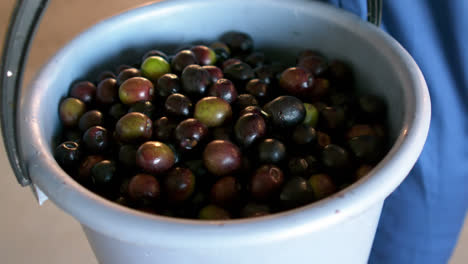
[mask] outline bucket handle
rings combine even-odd
[[[0,91],[1,105],[1,122],[4,145],[12,168],[19,184],[23,186],[31,185],[31,180],[28,174],[26,166],[22,159],[18,142],[17,123],[18,125],[17,105],[22,84],[24,69],[26,64],[30,46],[40,20],[45,10],[49,0],[18,0],[13,12],[7,34],[6,34],[1,63],[1,68],[0,83],[1,87]]]
[[[382,12],[383,0],[367,0],[367,21],[379,27],[380,27],[382,16]]]
[[[1,120],[3,139],[7,155],[18,182],[21,186],[27,186],[31,184],[31,178],[29,177],[26,165],[23,161],[18,142],[17,134],[17,103],[22,85],[23,75],[31,43],[40,21],[50,0],[18,0],[14,9],[5,41],[1,63],[0,80]],[[380,26],[382,12],[382,0],[368,0],[367,5],[368,12],[367,21],[377,26]]]

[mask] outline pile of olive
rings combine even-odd
[[[61,144],[55,148],[55,158],[62,168],[81,184],[90,190],[122,205],[156,214],[176,217],[206,219],[224,219],[260,216],[290,209],[322,199],[351,184],[368,173],[387,152],[386,115],[386,104],[377,96],[356,93],[351,65],[339,60],[329,60],[322,54],[313,50],[305,50],[298,55],[295,65],[285,65],[269,60],[263,52],[254,50],[252,37],[242,32],[226,32],[216,42],[206,45],[194,45],[179,50],[170,56],[159,50],[149,50],[136,65],[121,65],[115,72],[103,71],[95,82],[80,81],[73,84],[67,97],[62,100],[59,107],[59,115],[64,128],[60,136]]]

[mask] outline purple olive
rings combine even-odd
[[[188,65],[183,71],[181,75],[182,89],[189,95],[203,95],[206,91],[211,83],[210,79],[211,79],[210,75],[207,70],[203,69],[200,65]]]
[[[259,143],[258,148],[258,155],[260,162],[265,163],[278,163],[282,161],[285,157],[286,155],[286,148],[284,144],[280,141],[276,139],[269,138],[264,140],[263,140]]]
[[[240,117],[235,124],[234,129],[235,138],[240,145],[247,147],[251,145],[256,141],[262,138],[266,133],[266,125],[265,121],[262,116],[255,114],[250,113]]]
[[[117,102],[118,100],[118,89],[117,80],[113,78],[108,78],[103,80],[98,84],[96,92],[96,101],[100,104],[105,105],[109,105]]]
[[[74,126],[78,125],[79,121],[81,117],[85,112],[86,110],[86,106],[81,100],[74,98],[65,98],[60,104],[59,109],[59,113],[60,119],[63,125],[69,127],[74,127]]]
[[[191,51],[194,53],[198,63],[203,66],[206,65],[214,65],[216,62],[216,55],[214,51],[210,48],[206,46],[202,45],[198,45],[191,48]]]
[[[314,79],[312,75],[308,71],[303,68],[299,67],[292,67],[285,70],[281,75],[279,82],[280,86],[286,91],[292,95],[297,96],[308,97],[306,96],[311,95],[314,88]]]
[[[159,174],[163,173],[167,171],[174,165],[175,161],[175,156],[173,150],[167,145],[161,142],[155,141],[148,141],[143,144],[137,149],[136,158],[136,162],[139,167],[148,172],[155,174]]]
[[[168,96],[166,100],[164,105],[166,112],[167,113],[173,116],[178,117],[187,117],[191,114],[192,110],[192,103],[190,99],[186,96],[182,94],[176,93]]]
[[[206,65],[201,67],[206,70],[210,75],[212,84],[213,83],[214,83],[220,79],[222,79],[224,76],[222,71],[219,67],[211,65]]]
[[[154,88],[152,83],[148,79],[141,77],[134,77],[127,80],[120,85],[118,92],[120,100],[124,104],[132,104],[141,101],[152,101],[154,93]]]
[[[75,168],[78,164],[80,160],[82,153],[82,151],[81,151],[78,143],[71,141],[66,141],[56,147],[54,154],[54,156],[57,162],[63,169],[67,171]]]
[[[188,168],[176,167],[169,171],[165,178],[164,185],[164,190],[166,194],[167,198],[170,202],[177,203],[185,201],[193,194],[195,187],[195,177],[193,173]]]
[[[127,143],[134,143],[143,141],[148,140],[151,138],[153,128],[151,119],[147,116],[141,113],[136,112],[132,112],[125,115],[121,118],[119,120],[116,124],[115,130],[117,138],[121,141]]]
[[[221,78],[211,85],[208,91],[208,95],[211,96],[215,96],[220,98],[226,101],[231,104],[232,103],[237,99],[237,91],[234,85],[231,81],[227,79]]]
[[[221,178],[212,186],[211,191],[211,201],[215,204],[224,208],[228,208],[233,206],[239,201],[241,193],[241,186],[235,177],[230,176],[226,176]]]
[[[348,141],[348,145],[351,152],[359,161],[366,163],[374,164],[380,160],[381,160],[384,153],[384,147],[385,145],[379,137],[370,135],[363,135],[352,138]]]
[[[293,208],[301,206],[309,203],[313,201],[314,197],[314,193],[312,188],[309,184],[306,179],[298,176],[293,176],[287,180],[282,189],[279,197],[281,202],[284,207],[289,208]]]
[[[90,152],[94,153],[98,153],[102,152],[107,149],[107,148],[110,144],[110,135],[108,135],[108,133],[106,129],[100,126],[94,126],[89,128],[84,132],[83,137],[83,142],[85,146]]]
[[[70,90],[70,96],[74,98],[76,98],[80,100],[86,104],[92,104],[94,101],[96,94],[96,86],[92,83],[88,81],[82,81],[73,85]]]
[[[181,86],[180,81],[178,76],[174,74],[168,73],[169,74],[165,74],[158,79],[156,87],[156,92],[159,96],[164,97],[166,97],[172,94],[177,93],[181,90]]]
[[[215,127],[223,125],[226,121],[230,119],[232,115],[232,110],[230,104],[224,100],[218,97],[204,97],[196,103],[194,113],[194,117],[208,127]]]
[[[293,127],[303,122],[306,112],[304,105],[299,99],[293,96],[280,96],[266,104],[263,108],[265,112],[269,115],[273,125],[277,127],[282,128]]]
[[[124,69],[126,70],[121,71],[117,77],[117,83],[119,86],[125,81],[128,79],[135,77],[141,77],[141,71],[138,69],[131,67],[133,68]]]
[[[223,71],[223,72],[227,79],[231,80],[233,82],[237,85],[244,85],[251,79],[255,77],[254,71],[253,70],[251,66],[243,62],[232,64],[230,65],[225,67]]]
[[[162,57],[158,56],[150,56],[145,59],[141,65],[141,75],[151,81],[155,83],[163,75],[171,72],[171,67],[169,63]]]
[[[143,204],[151,204],[155,202],[159,199],[161,193],[160,186],[158,180],[154,176],[147,174],[137,174],[131,178],[128,184],[128,194],[131,200],[138,203]]]
[[[198,62],[194,53],[190,50],[181,50],[176,54],[172,60],[171,65],[171,67],[175,73],[180,73],[189,65],[194,64],[198,64]]]
[[[328,65],[326,59],[322,56],[310,55],[312,56],[306,56],[299,59],[298,63],[298,67],[304,68],[305,69],[315,76],[317,76],[323,74],[327,68]]]
[[[241,159],[242,155],[238,147],[234,144],[229,141],[223,140],[214,140],[207,144],[203,153],[203,158],[204,164],[208,171],[215,175],[221,176],[233,173],[240,169],[241,165]]]
[[[251,178],[250,185],[251,196],[257,200],[265,201],[270,199],[280,191],[284,181],[284,175],[282,171],[279,167],[272,165],[263,165],[255,171]]]
[[[100,111],[96,110],[92,110],[84,113],[80,118],[78,125],[81,131],[85,131],[89,128],[93,126],[103,126],[104,122],[104,117],[102,113]]]
[[[321,159],[323,165],[331,172],[336,173],[340,173],[345,172],[350,170],[352,166],[351,158],[347,150],[337,145],[333,144],[329,144],[323,149]]]
[[[198,120],[193,118],[189,118],[179,123],[175,129],[175,137],[179,147],[185,150],[191,150],[197,147],[201,141],[203,141],[207,136],[208,132],[208,128],[202,123]]]
[[[219,40],[227,45],[232,53],[233,54],[247,54],[252,51],[253,47],[253,40],[250,35],[247,34],[243,32],[234,31],[230,31],[225,33],[221,36]]]
[[[326,197],[336,192],[336,186],[330,176],[326,174],[321,173],[319,174],[315,174],[311,176],[308,180],[308,182],[312,189],[315,197],[317,199],[321,199]]]
[[[300,145],[304,147],[309,148],[314,146],[316,142],[317,136],[316,130],[312,127],[304,124],[300,124],[294,128],[292,135],[292,140],[295,144]]]
[[[257,98],[265,98],[268,94],[268,86],[265,82],[255,78],[256,79],[252,79],[247,83],[246,88],[246,93],[247,91],[250,95],[251,94]]]
[[[116,165],[114,161],[108,160],[104,160],[97,162],[91,169],[92,180],[95,186],[104,191],[110,187],[116,179],[117,171]]]

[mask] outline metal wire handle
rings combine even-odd
[[[31,184],[31,180],[28,175],[26,166],[22,159],[17,138],[17,104],[22,83],[24,70],[30,46],[40,20],[49,1],[47,0],[18,0],[12,15],[8,31],[6,35],[1,63],[0,80],[1,87],[0,92],[2,117],[1,120],[3,139],[8,157],[13,170],[19,184],[26,186]]]
[[[368,9],[367,16],[367,20],[378,27],[380,26],[382,17],[382,12],[383,0],[368,0],[367,3],[367,11]]]

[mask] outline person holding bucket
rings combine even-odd
[[[464,14],[468,9],[468,2],[463,0],[441,1],[415,1],[393,0],[383,2],[381,28],[392,36],[412,55],[424,74],[431,96],[433,111],[428,137],[421,156],[409,175],[393,194],[386,199],[370,256],[369,263],[383,264],[388,263],[427,263],[447,263],[457,242],[458,236],[463,224],[468,205],[468,181],[467,152],[468,144],[466,140],[468,131],[467,105],[468,99],[468,79],[465,74],[468,69],[468,50],[464,47],[468,40],[466,29],[468,25],[468,17]],[[332,4],[366,18],[367,12],[365,0],[329,0]]]

